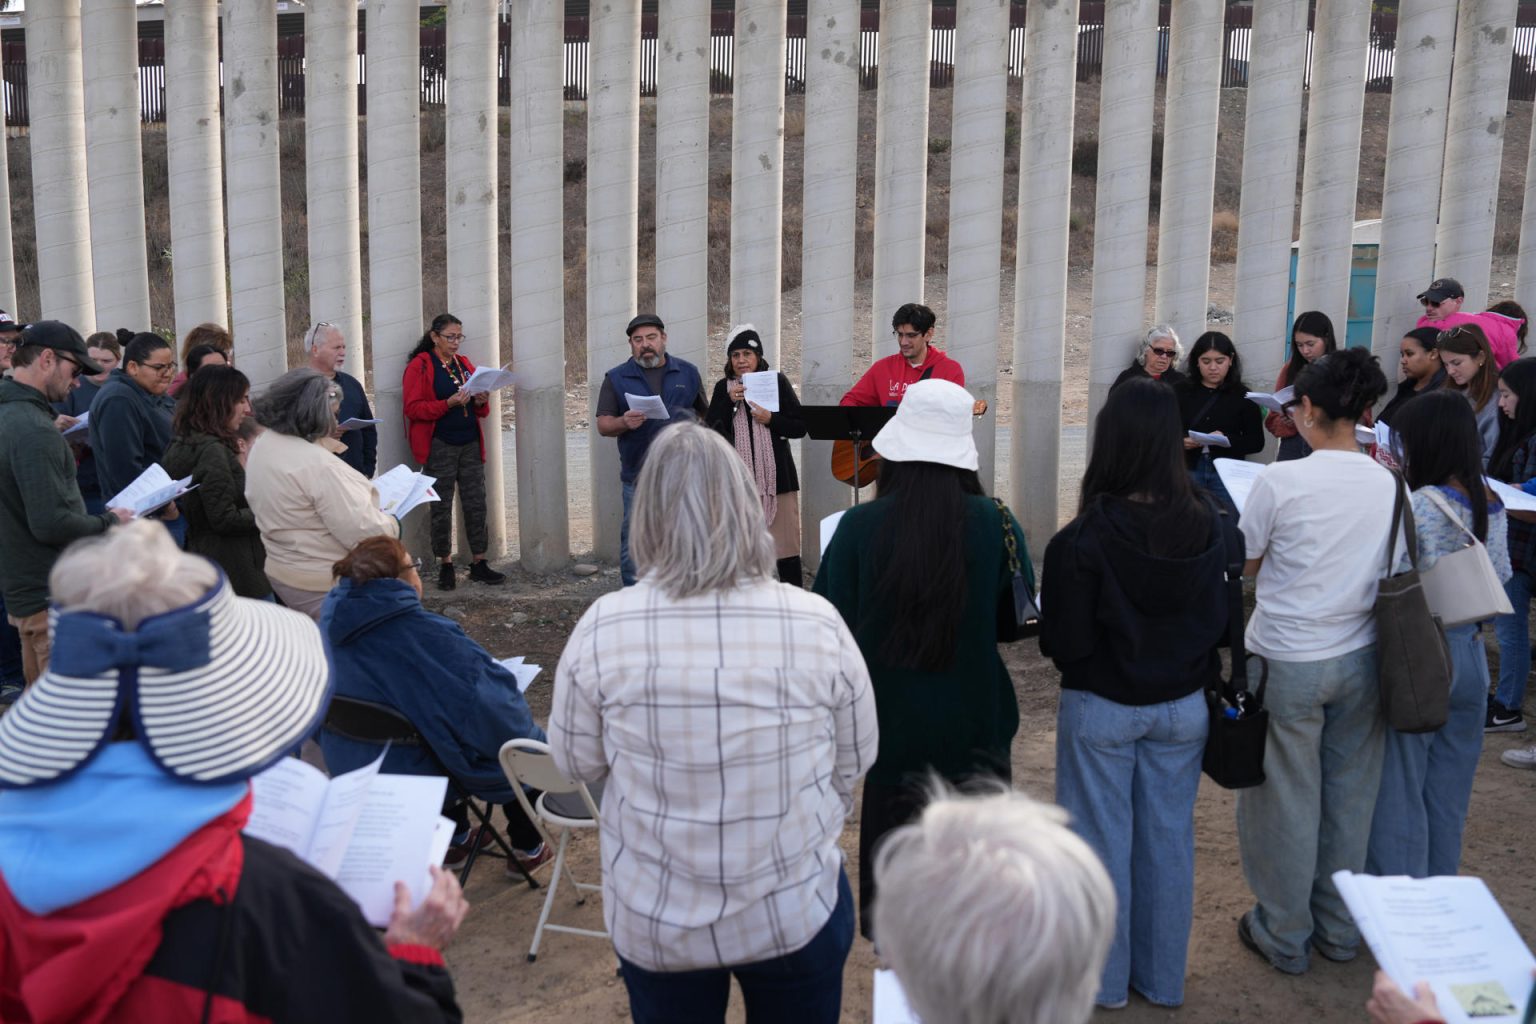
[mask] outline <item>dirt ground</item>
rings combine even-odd
[[[1235,832],[1233,795],[1203,779],[1196,809],[1197,874],[1185,1007],[1175,1011],[1150,1006],[1134,995],[1126,1010],[1096,1013],[1095,1021],[1201,1024],[1290,1020],[1362,1021],[1374,966],[1368,953],[1346,966],[1315,958],[1310,973],[1299,977],[1284,976],[1238,945],[1234,923],[1253,899],[1242,877]],[[483,1024],[626,1020],[628,1002],[609,947],[601,940],[547,932],[537,962],[527,963],[526,953],[545,893],[504,878],[499,862],[478,864],[467,891],[474,909],[447,954],[467,1020]],[[572,577],[536,577],[513,571],[505,589],[427,595],[428,604],[458,618],[497,657],[521,654],[546,668],[527,694],[537,720],[547,719],[554,667],[575,619],[595,596],[618,585],[616,576],[602,574],[579,581]],[[1466,833],[1463,872],[1484,877],[1523,935],[1536,935],[1536,879],[1529,870],[1536,774],[1504,767],[1498,752],[1530,741],[1523,735],[1498,734],[1487,738]],[[1014,780],[1020,788],[1048,800],[1053,794],[1057,673],[1031,640],[1002,648],[1021,706],[1021,727],[1013,747]],[[844,1021],[859,1024],[871,1020],[874,958],[870,943],[857,938],[845,972]],[[558,893],[553,920],[601,929],[600,899],[578,907],[567,889]],[[574,837],[572,867],[583,881],[599,881],[597,836],[590,832]],[[841,841],[851,873],[857,870],[857,820],[850,820]],[[733,997],[730,1021],[743,1020],[739,998]],[[1490,636],[1490,659],[1498,654]],[[962,921],[935,926],[963,927]]]

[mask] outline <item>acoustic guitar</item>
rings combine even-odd
[[[868,486],[878,478],[881,459],[869,441],[858,442],[857,471],[855,467],[855,442],[848,440],[834,441],[829,465],[834,478],[843,483],[858,487]],[[973,418],[980,418],[988,411],[988,403],[984,400],[977,400],[973,408]]]

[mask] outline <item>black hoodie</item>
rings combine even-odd
[[[1053,537],[1046,549],[1041,592],[1042,628],[1039,647],[1062,671],[1062,688],[1084,690],[1124,705],[1148,705],[1182,698],[1216,681],[1221,667],[1217,647],[1227,639],[1228,605],[1224,570],[1226,559],[1219,521],[1210,513],[1205,524],[1191,523],[1187,541],[1171,552],[1152,554],[1150,525],[1158,506],[1103,496]]]

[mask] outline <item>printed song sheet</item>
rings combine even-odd
[[[1213,464],[1237,511],[1241,514],[1247,497],[1253,486],[1253,482],[1266,466],[1260,463],[1255,463],[1237,459],[1224,458],[1213,460]]]
[[[741,380],[744,386],[744,400],[772,412],[779,412],[779,395],[776,371],[766,370],[742,375]]]
[[[644,412],[646,419],[666,420],[671,418],[663,400],[658,396],[627,393],[624,396],[630,409]]]

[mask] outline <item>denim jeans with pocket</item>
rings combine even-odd
[[[1453,668],[1448,719],[1443,727],[1432,732],[1411,734],[1387,730],[1381,782],[1372,823],[1366,871],[1375,875],[1407,875],[1418,878],[1458,873],[1463,831],[1469,807],[1474,777],[1482,749],[1489,676],[1486,654],[1479,624],[1468,624],[1446,630]]]
[[[1381,712],[1375,646],[1371,645],[1332,658],[1303,662],[1271,660],[1265,702],[1270,721],[1264,762],[1266,782],[1237,794],[1237,826],[1243,871],[1257,901],[1251,920],[1252,937],[1271,960],[1304,970],[1309,964],[1309,941],[1337,959],[1357,951],[1361,938],[1330,876],[1337,870],[1363,871],[1381,773],[1387,727]]]
[[[674,972],[653,972],[640,967],[620,957],[621,973],[629,995],[632,1020],[637,1024],[724,1024],[733,974],[742,990],[747,1019],[754,1024],[836,1024],[841,1015],[843,973],[854,935],[853,897],[845,871],[839,874],[837,902],[828,921],[806,946],[789,954],[757,962],[717,968]]]
[[[1513,608],[1512,614],[1497,616],[1494,621],[1500,656],[1497,689],[1495,699],[1506,708],[1519,711],[1522,706],[1531,665],[1529,622],[1530,603],[1533,595],[1533,582],[1531,574],[1526,569],[1516,569],[1503,586]]]
[[[1115,935],[1101,979],[1097,1002],[1108,1007],[1124,1003],[1130,986],[1156,1005],[1177,1006],[1182,1003],[1194,891],[1194,806],[1209,723],[1204,694],[1199,691],[1177,700],[1142,706],[1124,705],[1085,691],[1063,689],[1060,698],[1056,755],[1056,799],[1071,815],[1071,827],[1097,852],[1113,881],[1117,902]]]
[[[638,579],[630,548],[630,529],[631,513],[635,491],[635,483],[621,483],[623,513],[620,540],[620,564],[622,585],[627,587],[635,584]]]

